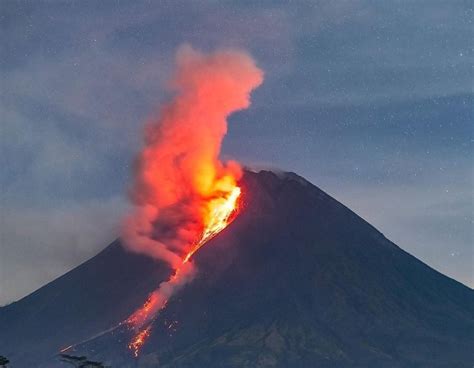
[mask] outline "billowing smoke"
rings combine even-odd
[[[169,281],[165,282],[152,294],[142,310],[138,310],[130,319],[140,328],[164,306],[174,291],[190,279],[194,273],[191,262],[182,262],[199,241],[212,219],[213,209],[219,201],[226,199],[235,188],[241,173],[240,166],[235,162],[220,162],[219,157],[222,140],[227,131],[227,118],[231,113],[249,107],[251,91],[263,82],[263,73],[247,53],[234,50],[221,50],[208,54],[201,53],[188,46],[183,46],[177,52],[175,73],[170,82],[174,97],[169,103],[163,106],[158,117],[147,125],[145,132],[145,144],[137,160],[131,197],[134,209],[124,222],[122,238],[128,249],[168,262],[176,272]]]

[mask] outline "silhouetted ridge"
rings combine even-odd
[[[402,250],[364,220],[318,188],[294,173],[246,172],[240,184],[242,188],[241,212],[234,222],[199,251],[194,258],[199,270],[197,277],[173,299],[155,322],[151,335],[138,361],[134,361],[127,347],[127,330],[116,330],[77,347],[74,352],[116,367],[154,366],[167,367],[449,367],[471,367],[474,357],[471,351],[474,341],[474,291],[439,273]],[[0,310],[0,352],[10,358],[15,367],[28,367],[34,359],[43,359],[45,366],[53,366],[51,356],[60,348],[88,337],[119,322],[144,301],[148,293],[169,276],[170,269],[145,257],[125,252],[116,241],[94,258],[22,300]],[[179,321],[172,329],[168,329],[170,321]]]

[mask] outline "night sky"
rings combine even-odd
[[[117,236],[120,219],[127,205],[126,194],[134,154],[139,150],[144,121],[169,97],[166,87],[177,47],[186,42],[207,52],[218,47],[239,47],[250,52],[265,72],[265,82],[253,95],[251,109],[232,115],[222,155],[256,168],[278,168],[298,173],[335,197],[383,232],[390,240],[436,269],[473,288],[473,99],[473,18],[472,1],[348,1],[240,2],[169,1],[164,2],[86,1],[4,1],[0,3],[1,28],[0,55],[1,89],[0,220],[0,305],[16,300],[94,255]]]

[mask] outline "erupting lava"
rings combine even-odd
[[[138,357],[139,351],[140,349],[143,345],[147,337],[150,335],[151,325],[148,326],[148,327],[140,331],[133,339],[128,346],[130,350],[132,350],[135,357]]]
[[[187,254],[183,259],[183,263],[187,263],[194,253],[204,245],[207,241],[211,239],[226,227],[232,219],[231,217],[238,210],[237,201],[241,193],[241,189],[236,185],[227,197],[218,198],[214,199],[209,202],[209,210],[210,217],[200,240]]]
[[[197,270],[190,260],[194,253],[229,224],[235,217],[240,190],[237,184],[242,172],[239,164],[233,161],[222,162],[219,158],[222,141],[227,131],[227,117],[235,111],[247,108],[250,104],[250,92],[263,82],[263,72],[255,64],[254,60],[245,52],[233,50],[224,50],[206,54],[197,51],[185,45],[177,53],[176,70],[170,82],[174,95],[170,102],[163,106],[157,119],[150,121],[145,130],[145,144],[136,161],[133,184],[130,193],[134,209],[125,220],[122,233],[123,244],[129,249],[167,262],[173,270],[171,278],[161,283],[149,296],[145,304],[131,315],[125,322],[134,330],[135,336],[129,345],[136,356],[150,333],[152,323],[171,297],[192,279]]]
[[[172,284],[178,279],[182,269],[188,262],[195,252],[197,251],[206,243],[229,225],[237,213],[238,209],[238,199],[241,193],[241,189],[236,185],[227,196],[220,197],[209,201],[209,216],[207,220],[206,226],[199,241],[195,245],[185,256],[182,262],[182,266],[176,269],[170,280],[160,285],[167,284]],[[143,306],[127,319],[127,323],[133,327],[143,325],[144,321],[148,321],[151,317],[156,319],[156,307],[158,294],[152,293]],[[146,327],[139,330],[132,339],[128,346],[133,352],[134,356],[137,357],[141,348],[150,334],[152,325],[151,321]],[[159,310],[163,310],[166,306],[168,299],[164,299]]]

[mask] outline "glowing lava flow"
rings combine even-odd
[[[138,331],[129,344],[128,348],[133,351],[134,356],[138,357],[140,350],[150,335],[153,322],[157,314],[167,306],[168,298],[163,299],[164,293],[160,292],[163,284],[172,289],[180,280],[180,276],[184,273],[189,273],[190,268],[187,265],[193,255],[205,244],[230,224],[235,217],[236,212],[238,209],[238,199],[241,193],[241,189],[236,185],[226,196],[211,199],[208,203],[208,217],[205,222],[206,226],[202,234],[200,239],[184,257],[181,266],[177,268],[169,280],[160,285],[159,289],[151,294],[143,306],[128,318],[126,322]],[[146,327],[141,327],[146,324]]]
[[[129,349],[133,351],[135,357],[138,357],[139,351],[140,349],[143,345],[145,341],[148,337],[150,335],[151,325],[149,325],[144,329],[139,332],[130,343],[128,347],[129,347]]]
[[[187,263],[194,253],[201,248],[204,244],[215,236],[226,227],[232,221],[231,217],[237,209],[237,201],[241,193],[241,189],[236,186],[230,193],[230,195],[226,198],[218,198],[211,200],[209,204],[210,210],[210,217],[207,225],[202,235],[200,240],[192,250],[187,253],[183,260],[183,263]]]

